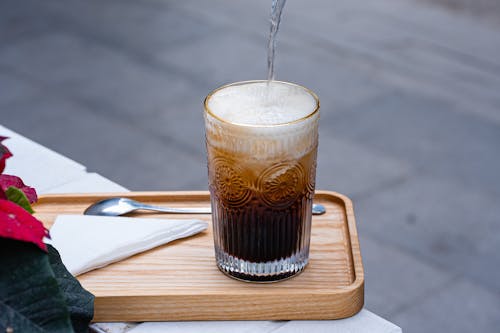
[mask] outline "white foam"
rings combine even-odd
[[[317,107],[316,99],[305,89],[299,86],[275,81],[269,83],[265,82],[256,82],[230,86],[226,87],[215,92],[208,100],[208,107],[214,115],[226,121],[233,123],[247,125],[276,125],[291,122],[305,117],[312,113]]]

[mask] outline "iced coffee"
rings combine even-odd
[[[275,81],[248,81],[227,85],[215,90],[205,100],[206,143],[208,162],[209,188],[211,196],[213,226],[216,261],[220,270],[235,278],[248,281],[275,281],[291,277],[304,269],[308,262],[313,197],[315,184],[316,159],[318,140],[319,101],[315,94],[303,87],[290,83]]]

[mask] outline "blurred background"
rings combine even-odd
[[[316,91],[322,102],[317,188],[345,193],[354,200],[366,274],[366,308],[401,326],[405,332],[499,332],[500,320],[500,1],[492,0],[289,0],[285,7],[277,45],[276,78],[299,83]],[[113,0],[1,0],[0,5],[0,123],[87,166],[91,170],[133,190],[171,190],[206,189],[206,177],[202,101],[209,91],[227,82],[266,78],[266,49],[271,1]]]

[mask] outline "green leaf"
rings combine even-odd
[[[0,296],[0,332],[5,332],[8,328],[12,328],[14,332],[32,332],[69,333],[74,332],[71,323],[62,292],[61,292],[49,262],[47,253],[40,251],[34,244],[4,238],[0,238]]]
[[[11,186],[5,191],[6,196],[8,200],[13,202],[20,206],[30,213],[33,214],[34,212],[27,197],[26,196],[23,191],[15,187]]]
[[[68,272],[61,260],[60,256],[56,249],[50,245],[48,245],[49,260],[57,281],[62,292],[63,292],[73,326],[74,331],[77,333],[84,333],[88,332],[89,324],[93,317],[94,309],[94,295],[84,289],[72,274]]]

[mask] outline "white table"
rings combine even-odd
[[[14,155],[7,163],[5,173],[20,176],[29,185],[35,187],[39,194],[56,193],[109,192],[127,191],[127,189],[95,173],[87,173],[86,167],[41,145],[34,142],[0,125],[0,136],[7,136],[11,138],[4,142]],[[100,323],[96,325],[104,328],[107,333],[137,333],[206,332],[228,333],[247,332],[271,332],[276,333],[313,331],[317,333],[325,332],[332,333],[338,332],[355,333],[401,333],[402,329],[365,309],[364,309],[353,317],[341,320],[313,321],[242,321],[172,322],[131,324],[118,323],[110,324]]]

